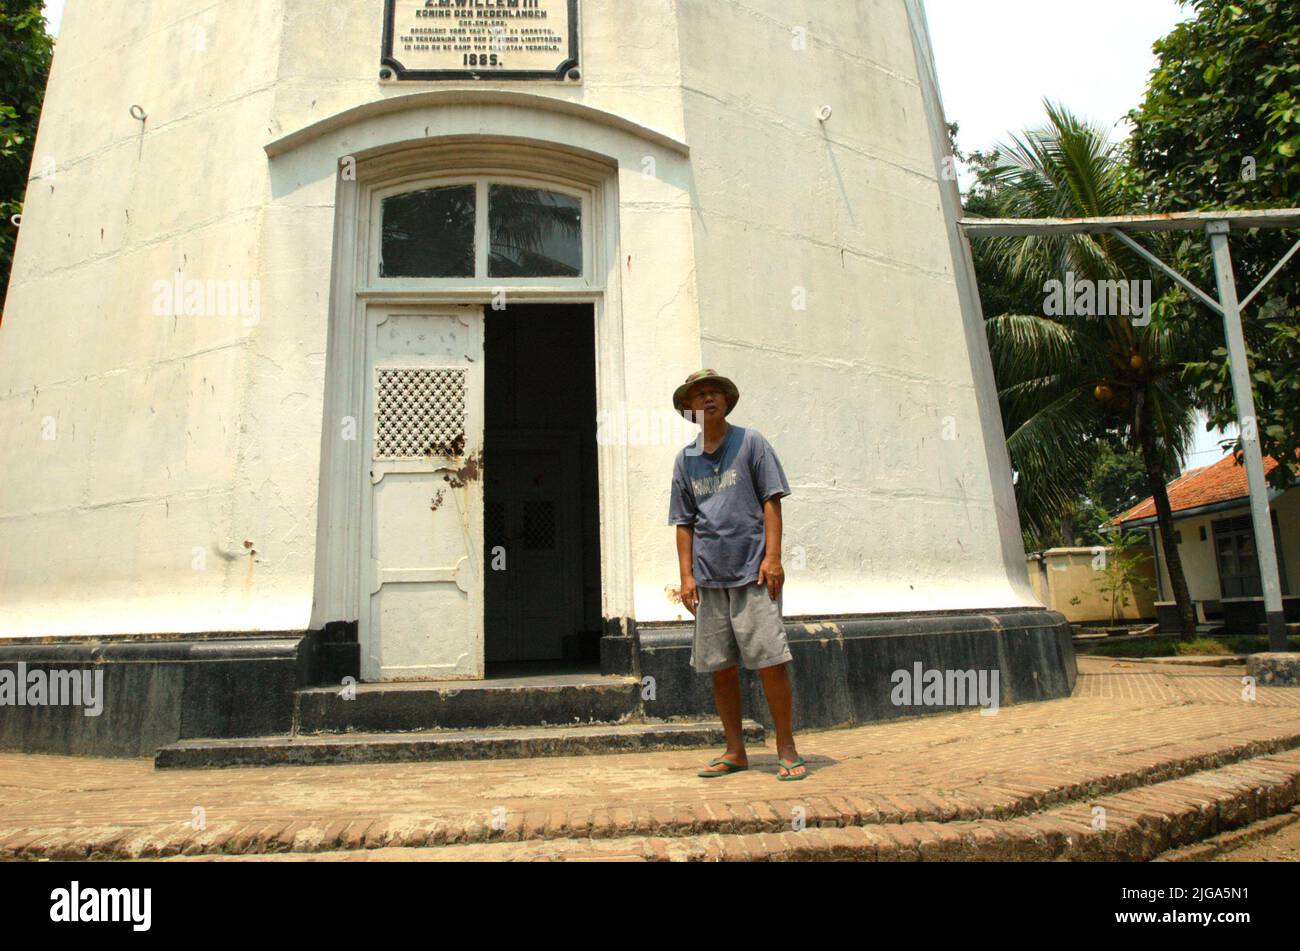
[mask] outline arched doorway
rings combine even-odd
[[[354,432],[334,439],[326,428],[331,473],[354,490],[322,485],[322,503],[340,510],[346,531],[331,533],[332,564],[350,564],[363,681],[479,679],[493,673],[488,664],[533,664],[573,672],[597,669],[607,593],[603,580],[618,570],[600,555],[610,528],[598,510],[616,448],[596,444],[596,415],[622,359],[601,359],[618,347],[619,334],[601,331],[616,309],[608,289],[616,279],[616,175],[611,165],[561,150],[501,143],[450,142],[357,163],[350,246],[341,249],[352,275],[339,281],[331,355],[330,385],[341,392],[326,405],[349,408]]]

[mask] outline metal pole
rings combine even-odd
[[[1214,254],[1215,272],[1224,319],[1232,382],[1245,457],[1258,566],[1261,574],[1269,636],[1269,651],[1283,652],[1287,651],[1286,631],[1279,571],[1269,506],[1246,348],[1228,238],[1230,226],[1227,221],[1211,221],[1206,228]]]

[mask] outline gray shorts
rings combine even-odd
[[[751,583],[737,587],[721,588],[700,586],[691,663],[696,672],[709,673],[724,670],[743,664],[747,669],[754,670],[779,665],[792,660],[785,633],[782,610],[783,590],[775,601],[769,596],[766,585]]]

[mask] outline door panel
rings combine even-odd
[[[448,307],[432,311],[370,310],[368,324],[365,429],[368,476],[363,504],[362,561],[366,574],[360,623],[363,680],[403,680],[475,679],[483,677],[483,597],[481,568],[483,483],[483,308]]]
[[[489,438],[487,489],[490,509],[489,532],[485,554],[488,621],[487,660],[492,661],[558,660],[563,657],[564,638],[577,633],[582,623],[582,559],[580,521],[581,496],[578,433],[570,431],[517,431],[494,431]],[[504,548],[504,570],[494,569],[494,546]]]

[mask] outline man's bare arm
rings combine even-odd
[[[681,583],[680,590],[683,603],[694,616],[698,603],[698,592],[693,573],[693,547],[694,525],[678,525],[676,535]]]
[[[759,570],[758,583],[767,585],[770,598],[774,600],[780,595],[784,582],[784,572],[781,563],[782,534],[783,528],[781,504],[780,495],[768,499],[763,505],[766,544],[765,555]]]

